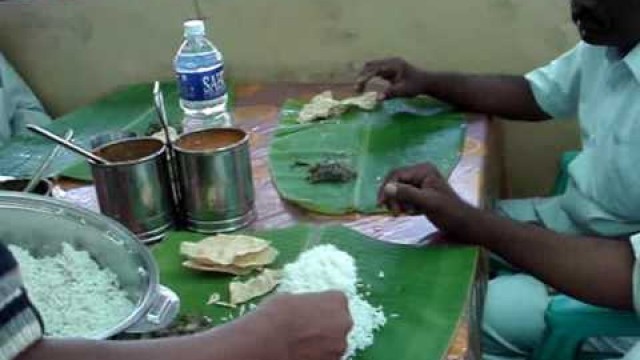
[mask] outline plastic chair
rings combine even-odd
[[[634,312],[618,311],[594,306],[583,303],[564,295],[556,295],[552,301],[545,316],[547,329],[544,339],[537,349],[533,356],[533,360],[562,360],[585,359],[589,356],[593,357],[600,356],[608,359],[615,358],[615,354],[586,355],[579,352],[583,342],[590,338],[597,337],[629,337],[640,336],[640,321]]]
[[[569,179],[569,174],[568,169],[570,164],[578,155],[580,151],[570,151],[562,154],[560,162],[560,168],[553,187],[552,192],[552,196],[556,196],[561,194],[565,192]]]
[[[556,295],[553,299],[545,314],[547,330],[543,339],[533,356],[533,360],[569,360],[578,359],[582,360],[604,358],[608,359],[615,358],[617,354],[587,354],[579,352],[583,342],[590,338],[597,337],[640,337],[640,321],[637,315],[633,312],[618,311],[594,306],[583,303],[564,295]],[[561,168],[554,187],[554,194],[558,195],[565,191],[568,179],[568,167],[572,160],[577,156],[578,152],[570,152],[563,154]]]

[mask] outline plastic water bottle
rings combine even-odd
[[[180,97],[180,105],[184,112],[185,116],[183,123],[184,132],[190,132],[204,128],[226,126],[231,126],[231,118],[227,110],[227,90],[224,78],[224,64],[222,55],[219,51],[205,36],[205,29],[204,22],[200,20],[191,20],[184,23],[184,41],[177,53],[174,62],[175,70],[179,87]]]

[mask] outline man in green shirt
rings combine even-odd
[[[482,246],[495,253],[559,291],[589,303],[619,309],[640,312],[640,234],[627,237],[625,241],[614,241],[604,237],[561,234],[536,225],[517,222],[497,214],[472,207],[459,197],[435,167],[428,163],[396,170],[389,175],[380,191],[379,199],[382,204],[398,212],[407,212],[424,214],[447,235],[447,239],[454,242]],[[506,344],[502,350],[486,339],[486,328],[495,324],[483,324],[485,334],[485,359],[526,359],[531,348],[517,349],[523,342],[536,340],[525,338],[536,334],[526,333],[527,323],[520,332],[510,335],[511,344]],[[525,298],[529,293],[519,294],[521,302],[506,309],[499,309],[508,317],[520,313],[520,322],[529,322],[530,311],[537,311],[526,306],[531,303]],[[636,354],[640,349],[634,348],[632,352]],[[519,329],[516,322],[511,328]]]
[[[531,223],[565,234],[626,239],[640,231],[640,41],[640,0],[571,0],[572,15],[583,41],[574,48],[549,64],[524,76],[480,75],[434,72],[417,69],[401,59],[389,59],[367,63],[357,84],[361,90],[374,76],[386,79],[390,84],[382,98],[407,97],[425,94],[450,103],[466,111],[496,115],[504,118],[538,122],[558,118],[578,117],[582,134],[583,150],[569,168],[570,179],[566,193],[558,197],[500,202],[498,212],[524,223]],[[490,284],[485,311],[484,344],[488,359],[490,355],[522,360],[537,346],[545,329],[544,314],[550,299],[547,287],[539,278],[556,289],[564,289],[507,256],[507,261],[533,274],[513,274],[496,278]],[[590,344],[597,350],[629,350],[631,339],[604,339]],[[470,241],[471,232],[492,232],[485,228],[481,218],[478,222],[469,224],[473,231],[462,233],[461,241]],[[533,258],[546,255],[544,248],[530,249],[523,245],[521,255]],[[517,227],[529,237],[533,237],[539,228]],[[441,230],[456,233],[448,222],[440,222]],[[566,265],[548,263],[548,271],[558,271]],[[566,263],[570,264],[580,253],[566,254]],[[599,261],[620,261],[620,259],[602,257]],[[399,211],[397,203],[389,202],[393,211]],[[455,208],[447,217],[457,216]],[[593,268],[600,268],[600,264],[593,262]],[[500,220],[499,224],[516,225]]]
[[[40,102],[21,78],[18,73],[14,70],[2,54],[0,52],[0,145],[4,144],[8,140],[15,135],[24,132],[27,124],[33,124],[44,125],[51,121]]]

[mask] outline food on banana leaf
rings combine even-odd
[[[309,167],[308,172],[307,180],[311,183],[315,184],[320,183],[345,183],[353,181],[357,176],[356,172],[347,162],[331,160],[315,164]]]
[[[218,235],[216,236],[208,237],[198,242],[184,242],[180,244],[180,253],[188,259],[182,265],[188,268],[196,270],[204,271],[228,273],[238,275],[245,275],[256,269],[264,267],[274,262],[278,255],[278,251],[270,245],[268,241],[254,237],[242,235]]]
[[[378,94],[375,92],[368,92],[356,97],[352,97],[342,100],[335,100],[331,91],[326,91],[313,97],[311,101],[303,107],[299,114],[298,123],[308,123],[313,121],[326,119],[343,114],[348,110],[352,108],[357,108],[363,110],[370,111],[374,109],[378,102]]]

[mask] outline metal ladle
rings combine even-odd
[[[160,88],[160,85],[158,81],[155,81],[153,91],[155,109],[165,137],[166,145],[169,149],[172,154],[173,152],[173,146],[171,138],[170,133],[167,115],[166,113],[163,94]]]
[[[50,165],[53,160],[59,153],[62,147],[58,145],[51,151],[45,159],[40,166],[35,172],[27,185],[23,190],[23,192],[28,193],[33,191],[41,180],[44,174]],[[72,129],[68,129],[64,138],[66,141],[70,141],[72,138],[74,133]]]
[[[58,136],[36,125],[31,124],[26,126],[29,130],[50,140],[55,142],[76,153],[88,159],[97,164],[104,165],[110,165],[110,162],[82,148],[77,145]]]
[[[174,160],[175,158],[175,151],[170,132],[168,118],[166,112],[164,101],[164,96],[158,81],[155,81],[153,89],[154,104],[158,119],[162,127],[165,139],[165,145],[167,146],[169,162],[169,175],[171,179],[173,193],[176,207],[179,208],[181,203],[181,195],[178,187],[176,184],[178,174]]]

